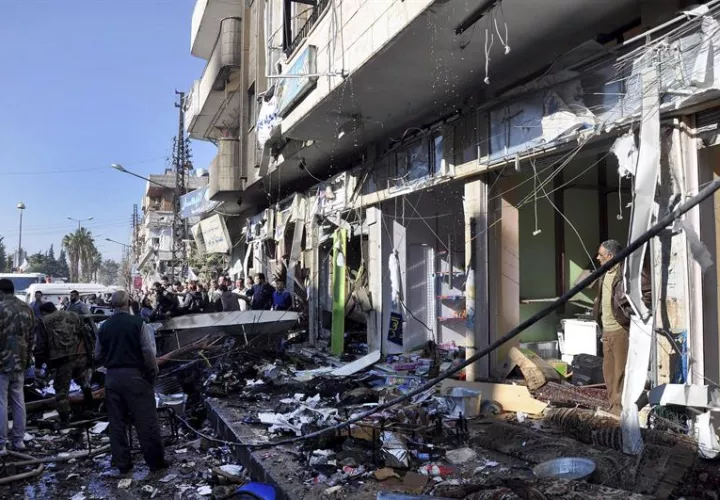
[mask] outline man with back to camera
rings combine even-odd
[[[55,391],[56,407],[62,423],[69,423],[71,407],[68,398],[71,382],[74,379],[82,389],[86,409],[90,409],[93,402],[93,398],[88,370],[89,366],[88,351],[89,347],[86,343],[84,327],[82,320],[77,314],[69,311],[58,311],[52,302],[42,303],[41,310],[42,317],[36,321],[35,334],[36,343],[34,349],[36,369],[44,363],[55,372],[53,383]]]
[[[26,369],[30,366],[32,349],[32,338],[34,323],[34,312],[28,305],[15,296],[14,284],[9,279],[0,279],[0,455],[5,455],[7,451],[8,429],[8,403],[10,404],[13,417],[13,426],[11,438],[12,447],[19,452],[25,450],[24,439],[26,424],[26,417],[24,395],[24,377]]]
[[[105,385],[106,391],[106,402],[109,416],[112,463],[123,474],[128,473],[133,467],[127,433],[127,425],[130,421],[136,429],[145,461],[153,473],[167,467],[156,409],[154,383],[158,372],[155,343],[153,333],[140,316],[129,315],[129,297],[126,291],[116,291],[111,298],[112,316],[99,327],[95,351],[95,360],[107,368]]]
[[[621,401],[625,371],[628,356],[630,317],[633,313],[632,309],[627,299],[623,277],[624,265],[621,261],[598,280],[598,291],[594,305],[594,316],[602,331],[603,359],[603,376],[607,387],[609,404],[611,404],[610,412],[619,416],[622,409]],[[601,244],[596,257],[601,266],[608,262],[623,249],[622,245],[614,240],[608,240]],[[642,273],[641,286],[643,301],[649,309],[651,305],[651,285],[648,271],[644,268]],[[645,263],[650,263],[646,258]]]

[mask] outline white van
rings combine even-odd
[[[82,298],[92,295],[99,295],[113,292],[109,287],[99,284],[77,283],[45,283],[43,284],[33,284],[26,290],[24,299],[26,303],[30,304],[34,299],[35,294],[38,290],[43,293],[43,300],[47,302],[53,302],[58,308],[64,298],[69,299],[70,291],[77,290]]]

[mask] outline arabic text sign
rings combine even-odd
[[[287,68],[286,74],[292,75],[282,79],[280,83],[280,93],[277,114],[284,118],[315,86],[318,78],[317,76],[299,77],[297,75],[316,74],[316,46],[309,45],[300,53],[290,67]]]
[[[200,224],[207,254],[208,253],[226,253],[230,250],[231,246],[229,235],[224,220],[221,216],[217,214],[206,219],[202,220]]]
[[[181,217],[185,219],[203,214],[213,210],[217,207],[219,203],[209,200],[209,187],[205,186],[190,192],[180,197],[180,201]]]

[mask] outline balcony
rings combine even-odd
[[[176,178],[174,173],[159,175],[152,174],[148,178],[151,182],[147,183],[145,196],[151,198],[158,198],[162,197],[164,201],[168,199],[171,201],[172,197],[172,193],[168,193],[169,191],[174,192],[176,185]],[[186,177],[186,188],[188,192],[205,186],[208,182],[207,177],[196,176],[189,174]]]
[[[245,9],[245,0],[197,0],[193,12],[191,24],[191,55],[207,60],[211,58],[220,28],[222,20],[232,17],[240,17]]]
[[[145,216],[143,221],[144,225],[147,229],[154,230],[161,228],[168,228],[172,225],[173,215],[173,211],[149,211]],[[152,238],[152,234],[148,234],[148,244]]]
[[[241,66],[243,55],[242,37],[243,33],[242,19],[236,17],[223,19],[220,23],[219,29],[212,52],[201,78],[194,82],[191,90],[186,97],[185,110],[186,129],[192,138],[204,140],[214,139],[220,136],[220,129],[237,127],[240,108],[243,100],[242,91],[242,75]]]

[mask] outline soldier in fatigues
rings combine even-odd
[[[10,443],[15,450],[21,451],[25,450],[24,439],[26,420],[23,383],[25,371],[29,367],[32,350],[32,339],[34,319],[34,312],[29,306],[14,296],[14,284],[9,279],[0,279],[0,455],[5,455],[7,451],[8,437],[8,410],[12,411],[13,421],[13,426]]]
[[[70,414],[70,405],[68,397],[71,380],[75,380],[82,389],[86,405],[92,404],[92,392],[90,387],[88,370],[90,366],[88,360],[90,350],[86,343],[83,325],[81,318],[73,312],[56,310],[55,305],[49,302],[40,305],[41,317],[36,324],[36,344],[34,353],[36,366],[40,366],[45,362],[50,369],[55,369],[54,385],[58,413],[62,422],[68,422]]]

